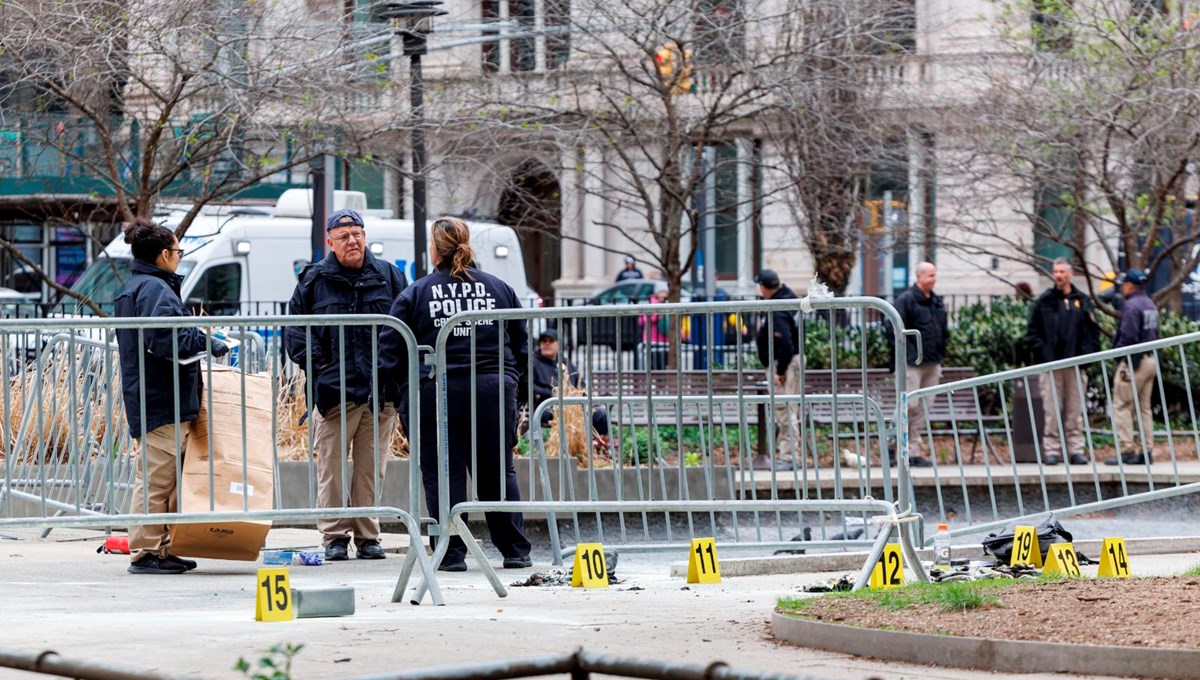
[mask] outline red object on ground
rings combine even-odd
[[[128,536],[120,536],[112,535],[107,537],[103,547],[104,552],[111,554],[130,554]]]

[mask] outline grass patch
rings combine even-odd
[[[994,591],[1000,588],[1011,585],[1014,581],[1005,579],[983,581],[938,583],[918,583],[895,589],[876,590],[866,589],[854,592],[829,593],[820,597],[806,598],[780,598],[777,603],[779,608],[788,613],[804,614],[804,610],[812,606],[815,602],[843,598],[852,598],[870,601],[883,608],[897,610],[917,605],[935,605],[943,611],[964,611],[1000,603]]]
[[[1182,576],[1187,577],[1200,577],[1200,565],[1197,565],[1183,572]]]

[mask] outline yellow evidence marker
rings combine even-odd
[[[1071,577],[1080,577],[1081,573],[1075,551],[1071,543],[1055,543],[1050,546],[1042,574],[1059,574]]]
[[[605,557],[602,545],[598,543],[576,544],[575,558],[572,574],[572,587],[597,588],[603,588],[608,587],[609,581]]]
[[[692,539],[688,565],[687,583],[719,583],[721,579],[717,553],[714,538]]]
[[[256,599],[255,620],[268,622],[293,620],[294,612],[287,568],[267,568],[257,570]]]
[[[879,561],[873,569],[869,584],[871,589],[900,587],[904,585],[904,574],[902,554],[900,546],[894,543],[890,543],[885,546]]]
[[[1010,566],[1015,566],[1019,564],[1031,564],[1036,567],[1042,567],[1043,565],[1036,529],[1032,526],[1017,526],[1014,531],[1013,546],[1010,559]]]
[[[1129,578],[1131,576],[1124,539],[1120,537],[1104,539],[1101,552],[1101,558],[1098,573],[1099,577]]]

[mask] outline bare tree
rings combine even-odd
[[[671,300],[679,301],[684,278],[695,264],[701,230],[710,211],[699,198],[711,176],[734,163],[750,163],[746,156],[704,163],[705,146],[751,139],[756,119],[773,108],[770,71],[789,57],[772,26],[786,10],[773,2],[754,5],[733,0],[652,0],[648,2],[586,0],[570,4],[569,14],[546,20],[569,35],[570,57],[561,67],[513,77],[486,76],[446,88],[442,95],[442,129],[440,153],[452,163],[524,149],[581,190],[581,195],[602,202],[604,214],[593,225],[612,233],[605,248],[614,252],[632,252],[638,260],[662,271]],[[589,238],[584,234],[564,238]]]
[[[1115,0],[1074,3],[1059,0],[1029,0],[1006,4],[1004,37],[1011,53],[987,64],[987,92],[969,114],[972,125],[963,172],[964,184],[1028,219],[1030,230],[1015,229],[995,212],[959,226],[960,239],[945,244],[968,253],[996,255],[1046,271],[1056,255],[1076,260],[1091,295],[1120,263],[1164,276],[1166,283],[1154,295],[1156,302],[1178,308],[1182,288],[1200,260],[1196,231],[1184,202],[1191,167],[1200,146],[1200,99],[1196,93],[1195,74],[1200,66],[1200,34],[1186,27],[1179,9],[1158,3]]]
[[[58,176],[96,196],[96,202],[110,201],[113,214],[122,221],[151,216],[157,203],[168,200],[191,206],[176,232],[182,236],[206,204],[228,199],[327,150],[360,154],[362,141],[393,124],[378,106],[388,95],[389,81],[363,60],[373,49],[386,54],[391,42],[386,36],[378,48],[352,49],[353,39],[340,9],[314,15],[295,11],[294,3],[277,0],[242,2],[235,0],[181,0],[162,4],[140,0],[13,0],[0,5],[0,108],[6,127],[18,126],[32,167],[24,169],[26,176]]]
[[[849,3],[825,0],[798,0],[788,5],[786,38],[794,44],[786,50],[794,56],[782,65],[775,94],[779,105],[766,129],[781,159],[778,170],[785,187],[781,195],[810,252],[816,275],[838,295],[845,292],[862,243],[864,209],[871,166],[885,161],[880,156],[889,140],[906,136],[897,118],[881,110],[884,96],[903,74],[904,58],[915,48],[915,12],[912,2],[881,0]]]

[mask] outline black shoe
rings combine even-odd
[[[1043,465],[1057,465],[1062,464],[1063,460],[1061,456],[1053,454],[1050,454],[1043,457]]]
[[[182,558],[174,555],[169,555],[162,559],[162,561],[178,564],[184,567],[186,571],[190,571],[196,569],[198,565],[196,561]]]
[[[339,537],[332,540],[326,547],[324,557],[326,561],[343,561],[348,560],[348,548],[350,540],[348,537]]]
[[[517,557],[508,557],[504,558],[503,565],[504,569],[517,569],[528,568],[532,566],[532,562],[530,556],[521,556]]]
[[[1079,453],[1075,453],[1069,455],[1068,463],[1072,465],[1088,465],[1090,461],[1085,455]]]
[[[1115,466],[1122,463],[1125,465],[1144,465],[1149,464],[1152,460],[1152,454],[1147,453],[1125,453],[1120,455],[1119,459],[1114,457],[1105,461],[1105,464]]]
[[[439,571],[452,572],[463,572],[467,571],[467,567],[465,560],[459,559],[455,560],[449,559],[444,559],[438,568]]]
[[[160,558],[153,555],[146,555],[129,565],[128,572],[134,574],[180,574],[185,572],[186,568],[182,565],[164,558]]]
[[[386,559],[386,554],[379,541],[373,539],[364,541],[361,545],[357,546],[356,551],[356,555],[358,559]]]
[[[909,462],[910,467],[933,467],[933,463],[927,458],[917,455],[910,455]]]

